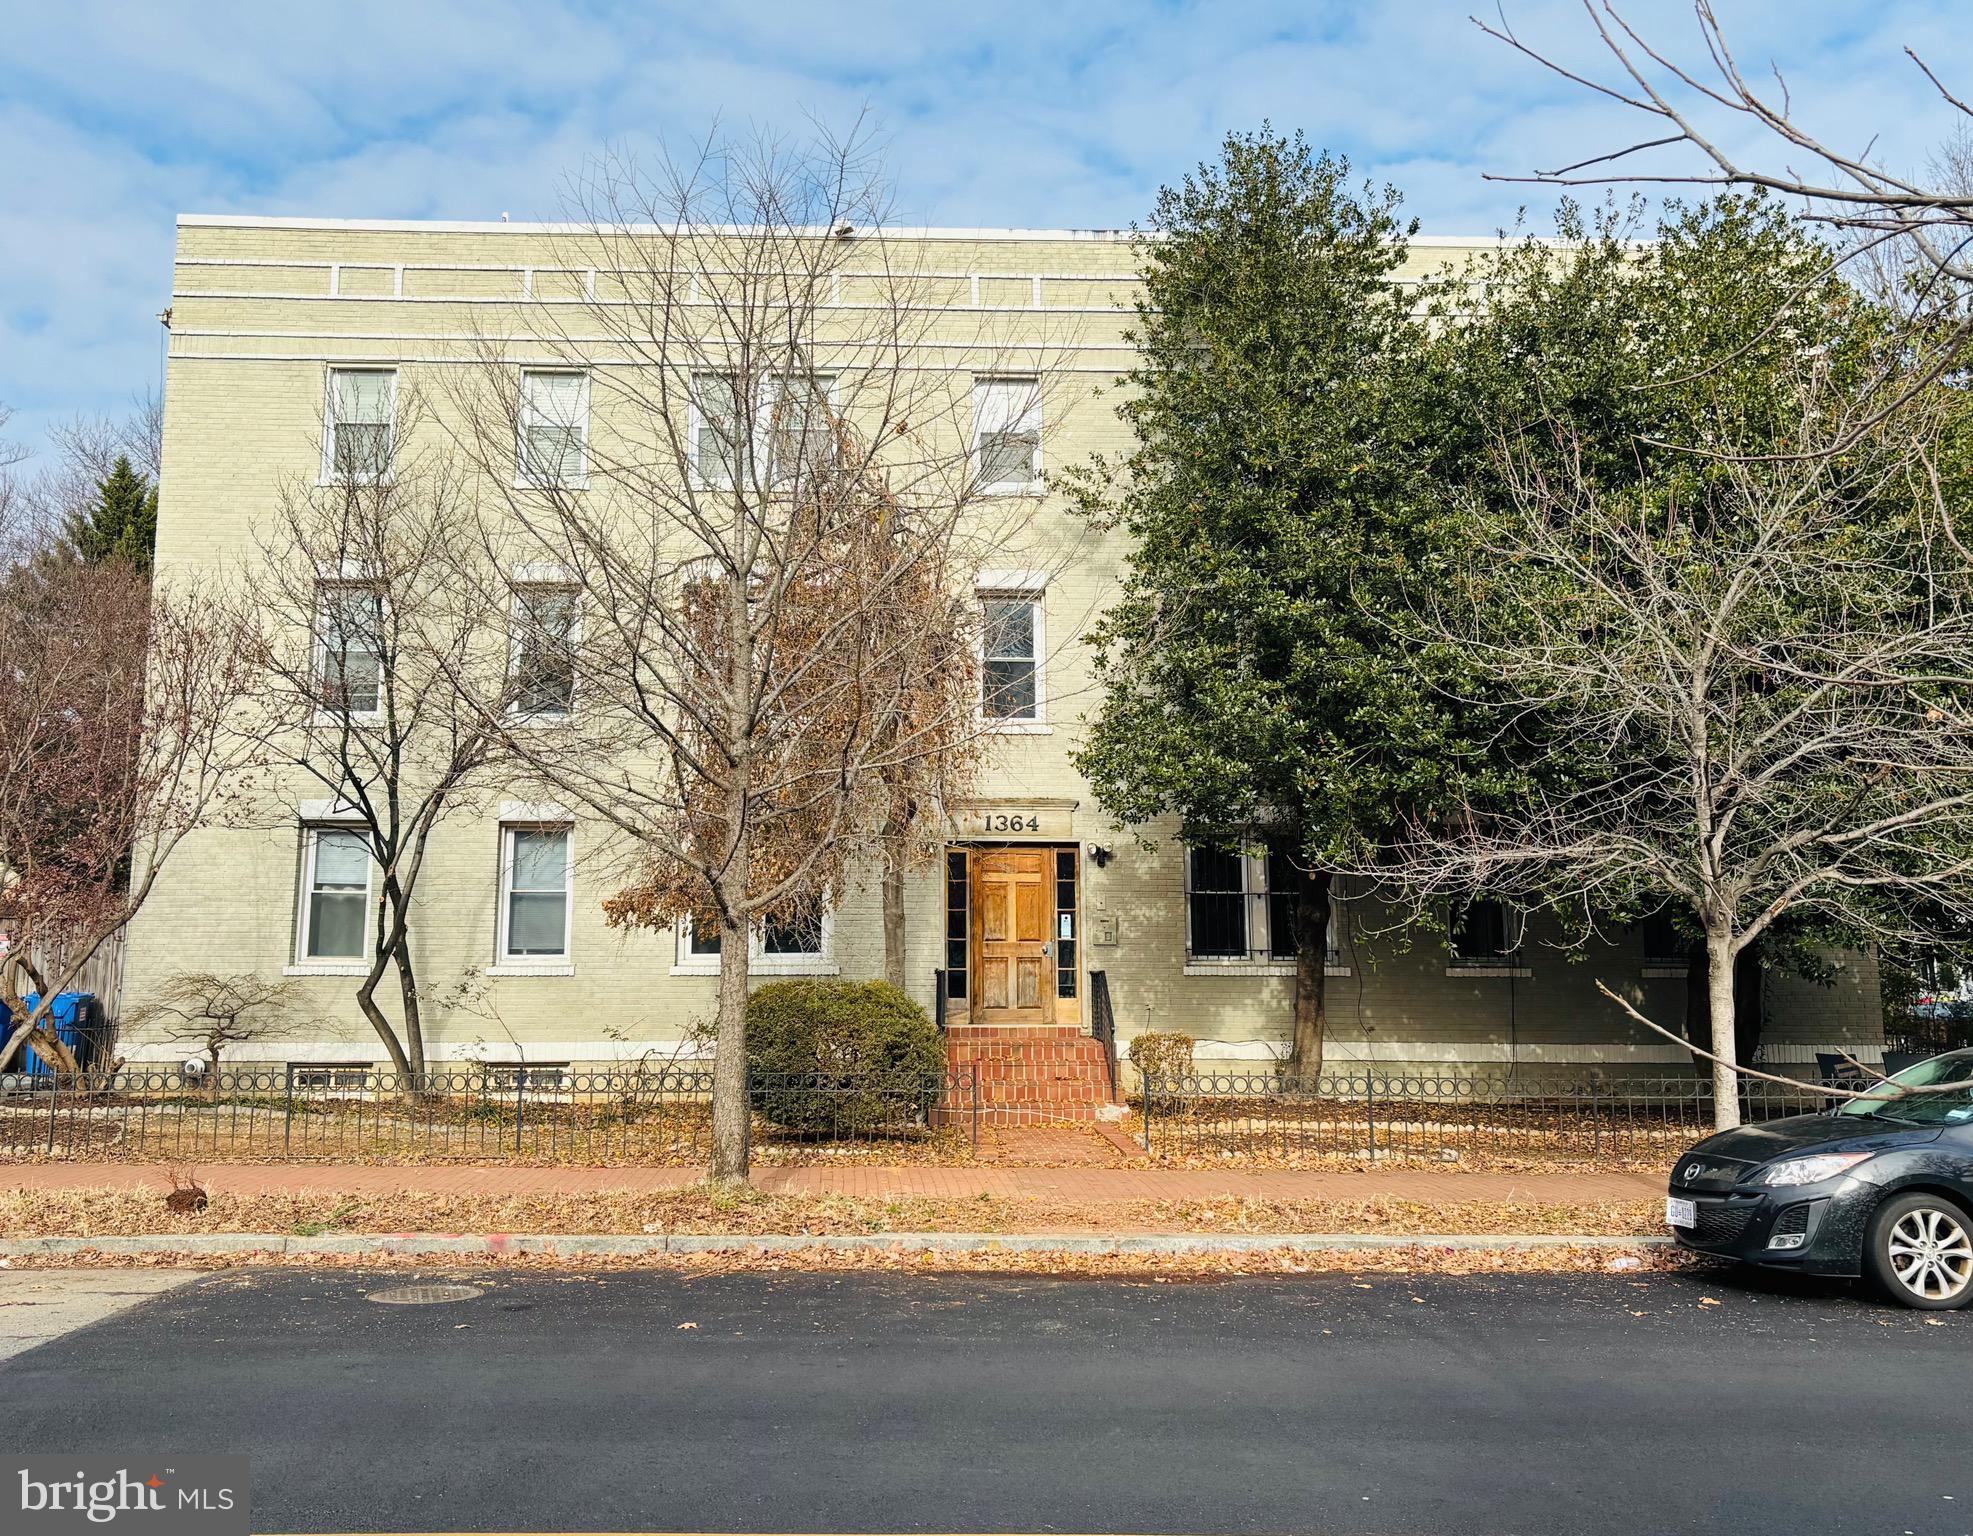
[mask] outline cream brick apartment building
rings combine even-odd
[[[955,1021],[1087,1027],[1093,979],[1100,974],[1122,1040],[1149,1029],[1193,1035],[1201,1063],[1257,1067],[1286,1053],[1293,967],[1270,915],[1268,858],[1189,854],[1161,827],[1152,847],[1108,820],[1071,764],[1093,696],[1082,633],[1114,593],[1126,550],[1073,516],[1042,475],[1127,445],[1114,411],[1135,278],[1128,238],[1106,231],[924,230],[905,234],[951,309],[990,316],[999,340],[990,360],[951,346],[936,354],[976,401],[978,434],[1026,463],[1006,493],[1034,498],[1037,529],[1072,557],[976,573],[980,601],[993,606],[999,672],[1018,692],[977,799],[953,809],[942,852],[909,883],[908,970],[911,992]],[[531,313],[585,296],[595,275],[560,264],[553,226],[181,216],[170,311],[158,568],[161,580],[216,570],[252,546],[287,477],[316,477],[337,429],[388,429],[399,382],[458,366],[462,341],[499,330],[517,372],[543,363],[527,346]],[[611,930],[602,919],[607,876],[586,863],[583,819],[515,791],[448,818],[434,836],[415,935],[434,1067],[470,1062],[595,1065],[676,1052],[690,1024],[711,1014],[719,960],[685,933]],[[1593,989],[1597,977],[1627,989],[1653,1017],[1682,1018],[1685,968],[1644,928],[1577,958],[1506,929],[1456,952],[1435,935],[1399,944],[1343,901],[1328,962],[1331,1063],[1611,1066],[1674,1063],[1680,1053],[1622,1019]],[[273,785],[274,812],[252,827],[205,830],[178,853],[130,934],[122,998],[141,1003],[176,971],[250,972],[299,978],[320,1027],[233,1048],[234,1063],[375,1064],[383,1055],[352,1001],[373,885],[363,853],[311,786]],[[1873,1054],[1881,1026],[1874,966],[1850,955],[1830,987],[1777,976],[1767,980],[1768,1057],[1785,1062],[1840,1041]],[[850,890],[816,931],[761,933],[755,974],[881,975],[883,950],[875,884]],[[1048,979],[1026,1008],[984,995],[977,902],[986,885],[1039,879],[1045,920],[1028,936]],[[1026,402],[1007,391],[1007,357],[1030,345],[1052,385]],[[1458,259],[1473,242],[1417,240],[1410,273]],[[124,1053],[140,1063],[184,1054],[163,1039],[126,1035]],[[587,404],[562,355],[554,371],[577,409]]]

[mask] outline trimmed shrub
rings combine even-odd
[[[769,982],[753,991],[748,1004],[747,1051],[756,1113],[786,1130],[829,1135],[855,1135],[879,1128],[919,1124],[939,1101],[947,1062],[944,1044],[927,1013],[904,993],[886,983],[806,978]]]
[[[1159,1084],[1168,1094],[1179,1080],[1191,1076],[1194,1070],[1193,1052],[1195,1043],[1192,1037],[1178,1032],[1146,1032],[1133,1037],[1125,1054],[1138,1072],[1140,1089],[1148,1106],[1154,1096],[1153,1083]]]

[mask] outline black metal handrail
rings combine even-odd
[[[1119,1068],[1114,1011],[1107,980],[1107,971],[1093,969],[1089,974],[1090,1009],[1092,1034],[1104,1047],[1110,1093],[1114,1099],[1117,1092]]]

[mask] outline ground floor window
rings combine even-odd
[[[1476,900],[1469,903],[1459,912],[1453,925],[1452,946],[1455,958],[1464,962],[1496,965],[1513,962],[1519,951],[1519,933],[1504,905],[1496,900]]]
[[[765,915],[753,928],[749,949],[749,970],[811,972],[828,970],[832,923],[826,903],[806,900]],[[711,919],[687,918],[677,928],[677,969],[689,973],[717,974],[722,941],[718,928]]]
[[[367,954],[366,932],[370,903],[371,856],[365,833],[351,828],[311,827],[304,831],[298,955],[302,961],[345,961],[363,959]]]
[[[1234,854],[1214,849],[1186,849],[1188,958],[1193,960],[1260,963],[1293,961],[1297,952],[1293,916],[1299,875],[1289,855],[1278,848]],[[1333,963],[1338,955],[1339,916],[1332,901],[1326,959]]]
[[[567,826],[507,826],[502,829],[500,958],[504,961],[524,963],[568,959],[572,892],[571,829]]]

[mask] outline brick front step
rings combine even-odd
[[[955,1070],[970,1068],[975,1075],[983,1120],[1000,1125],[1038,1125],[1053,1122],[1094,1120],[1113,1100],[1105,1047],[1075,1026],[954,1026],[947,1033],[948,1066]]]

